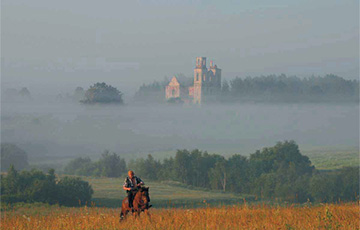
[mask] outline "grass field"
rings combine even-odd
[[[150,188],[151,202],[153,206],[150,212],[151,218],[142,215],[139,220],[131,216],[119,224],[119,217],[121,202],[126,195],[122,188],[123,178],[105,178],[81,177],[91,184],[94,190],[93,200],[91,207],[73,208],[46,205],[42,204],[21,204],[11,207],[2,207],[0,229],[118,229],[360,229],[360,214],[359,203],[337,204],[321,204],[314,206],[307,204],[295,206],[279,205],[266,205],[260,201],[252,202],[255,198],[249,195],[226,193],[193,187],[174,182],[153,182],[145,181]],[[332,170],[347,166],[359,166],[359,151],[357,147],[352,148],[313,148],[301,152],[308,156],[317,169],[324,170]]]
[[[252,196],[247,196],[228,193],[225,193],[198,188],[194,189],[179,183],[173,182],[146,182],[146,186],[150,187],[151,203],[156,207],[185,207],[189,208],[196,207],[205,207],[204,199],[209,204],[220,204],[241,203],[245,200],[253,200]],[[122,189],[123,179],[115,178],[103,178],[83,177],[84,180],[89,181],[94,190],[93,200],[98,207],[119,207],[123,198],[125,197],[126,192]]]
[[[359,147],[337,147],[339,148],[331,147],[333,148],[325,147],[321,148],[313,148],[302,151],[303,154],[308,156],[315,167],[320,170],[330,170],[339,169],[343,167],[352,166],[359,166],[360,161],[359,160]]]
[[[259,205],[255,206],[239,205],[220,207],[212,207],[193,209],[154,209],[150,211],[150,218],[143,214],[140,218],[136,219],[132,216],[119,223],[119,209],[93,207],[73,208],[67,208],[54,206],[34,207],[23,207],[6,211],[1,214],[1,229],[74,229],[302,229],[359,229],[359,205],[355,203],[348,204],[328,205],[309,207],[295,207],[291,206],[285,207],[274,207]]]

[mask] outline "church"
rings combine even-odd
[[[196,57],[196,65],[194,69],[194,77],[193,86],[188,87],[184,87],[179,83],[178,79],[174,76],[166,87],[165,94],[166,100],[179,99],[184,102],[192,103],[197,104],[201,104],[202,102],[211,101],[211,99],[220,93],[221,89],[221,70],[211,60],[209,70],[206,66],[206,57]]]

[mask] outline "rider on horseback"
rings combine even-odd
[[[128,172],[128,178],[127,176],[124,182],[123,189],[126,190],[129,204],[129,207],[132,208],[133,204],[132,205],[134,196],[135,195],[133,191],[135,190],[142,185],[144,185],[144,183],[139,177],[135,176],[133,171],[131,170],[129,171]]]

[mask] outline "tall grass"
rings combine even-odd
[[[54,206],[34,207],[23,207],[15,209],[4,210],[1,215],[1,229],[116,229],[359,229],[359,219],[360,211],[357,203],[350,203],[346,204],[331,204],[308,207],[297,207],[293,206],[281,207],[262,205],[246,206],[248,205],[239,205],[219,207],[212,207],[193,209],[154,209],[150,211],[150,218],[143,214],[140,218],[136,219],[131,215],[119,224],[119,215],[120,209],[101,208],[97,207],[67,208]]]

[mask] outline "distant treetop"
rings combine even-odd
[[[103,82],[104,83],[97,83],[92,86],[85,92],[85,96],[84,100],[81,100],[82,103],[88,104],[103,103],[105,104],[110,103],[123,104],[122,93],[116,88]]]

